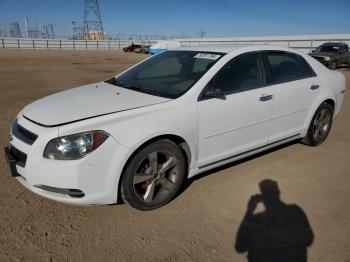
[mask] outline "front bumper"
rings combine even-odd
[[[331,59],[329,60],[327,60],[322,57],[312,56],[314,58],[321,63],[327,67],[331,64],[331,62],[335,61]]]
[[[10,171],[12,177],[16,177],[20,176],[17,172],[16,166],[19,160],[13,153],[13,152],[10,151],[10,147],[5,147],[4,149],[6,161],[9,167]]]
[[[5,147],[5,154],[12,176],[16,178],[21,184],[33,192],[49,199],[69,204],[78,205],[92,205],[109,204],[117,202],[119,180],[122,168],[128,157],[130,149],[117,143],[112,137],[109,137],[100,147],[90,154],[79,160],[57,160],[47,159],[42,156],[45,147],[47,143],[53,136],[44,134],[48,132],[48,128],[30,126],[35,124],[33,124],[22,118],[18,122],[29,130],[37,129],[34,131],[39,137],[33,145],[29,145],[14,136],[9,147]],[[11,147],[20,152],[26,155],[25,165],[21,164],[20,162],[12,152]]]

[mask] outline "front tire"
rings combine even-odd
[[[150,210],[158,208],[164,205],[174,198],[180,188],[186,173],[186,164],[184,155],[181,149],[176,144],[169,140],[160,140],[148,145],[135,154],[127,166],[125,170],[121,185],[121,196],[124,202],[128,203],[133,207],[140,210]]]
[[[328,103],[324,102],[319,107],[316,111],[309,126],[308,131],[306,137],[302,140],[302,144],[303,143],[310,146],[316,146],[324,142],[328,136],[332,126],[333,116],[334,110],[333,106]]]
[[[332,63],[331,61],[328,67],[330,68],[328,69],[335,70],[337,66],[337,62],[336,61],[332,61]]]

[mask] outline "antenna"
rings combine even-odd
[[[85,38],[88,39],[93,39],[100,40],[104,39],[104,33],[103,29],[98,0],[85,0],[84,9],[84,30]]]

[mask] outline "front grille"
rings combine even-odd
[[[31,145],[35,142],[38,137],[39,136],[35,134],[18,124],[17,119],[16,119],[13,124],[12,127],[12,133],[15,137],[19,139],[25,143]]]
[[[17,164],[22,167],[24,168],[26,164],[27,156],[26,154],[14,147],[15,146],[10,145],[9,150],[12,155],[13,155],[16,160],[16,164]]]
[[[324,62],[324,58],[322,57],[313,57],[320,62]]]

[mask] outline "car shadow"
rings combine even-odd
[[[207,176],[218,172],[223,170],[249,161],[271,153],[277,151],[295,144],[299,144],[299,140],[293,140],[295,141],[288,142],[284,144],[266,150],[245,158],[238,160],[232,162],[219,167],[214,168],[208,171],[206,171],[191,178],[185,179],[182,184],[181,187],[177,193],[172,201],[174,200],[188,189],[194,181],[201,179]],[[117,203],[109,204],[112,205],[121,205],[125,204],[122,199],[120,193],[120,183],[119,185],[118,194],[118,198]]]
[[[204,172],[195,176],[184,181],[183,184],[176,197],[180,195],[187,190],[194,181],[201,179],[207,176],[235,166],[244,163],[271,153],[277,151],[295,144],[299,144],[299,140],[295,140],[272,148],[245,158],[238,160],[232,162],[216,168]]]
[[[277,182],[272,180],[267,179],[259,182],[260,194],[252,196],[248,202],[247,209],[236,236],[235,247],[236,251],[240,253],[247,253],[248,262],[280,261],[287,262],[307,262],[307,250],[314,240],[314,235],[306,215],[302,209],[297,204],[287,204],[280,200],[280,193]],[[264,212],[255,213],[256,208],[259,203],[263,204],[265,208]]]
[[[350,64],[348,65],[341,65],[337,66],[336,70],[342,69],[341,70],[349,71],[350,69]]]

